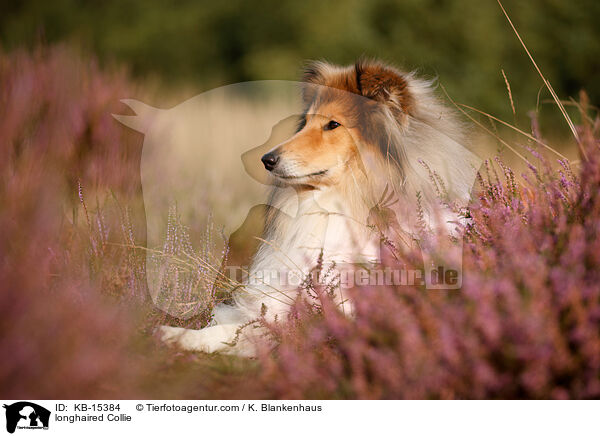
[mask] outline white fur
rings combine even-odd
[[[417,160],[422,159],[444,180],[452,199],[464,202],[468,200],[478,159],[463,146],[463,129],[449,110],[439,102],[433,94],[431,83],[417,79],[411,74],[406,74],[410,92],[414,98],[416,107],[406,124],[400,127],[389,110],[382,111],[390,143],[399,149],[403,171],[399,172],[383,159],[365,154],[361,156],[367,171],[367,180],[360,179],[360,175],[348,173],[343,186],[332,186],[322,190],[307,191],[299,194],[296,216],[277,218],[255,256],[250,271],[250,277],[255,277],[265,271],[270,272],[262,280],[247,283],[243,290],[234,294],[235,305],[218,305],[214,311],[214,325],[201,330],[188,330],[164,326],[160,328],[162,339],[190,350],[230,353],[250,357],[255,353],[255,341],[263,331],[253,326],[240,328],[265,313],[266,318],[283,320],[298,294],[298,285],[281,286],[273,274],[296,276],[299,281],[314,268],[322,250],[325,264],[367,262],[377,261],[379,254],[379,235],[367,227],[366,218],[386,185],[390,184],[400,201],[393,207],[403,231],[410,235],[416,219],[416,192],[422,193],[425,211],[431,212],[438,201],[431,185],[428,172]],[[272,206],[285,211],[296,200],[292,190],[278,190],[273,199]],[[348,313],[352,310],[341,294],[338,301]],[[342,70],[337,67],[323,65],[330,73]]]

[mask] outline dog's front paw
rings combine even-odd
[[[223,344],[209,339],[213,339],[207,333],[206,329],[199,330],[195,330],[178,327],[166,326],[160,326],[157,330],[157,334],[161,341],[170,345],[174,345],[186,350],[197,351],[211,353],[219,350],[219,348],[223,346]]]
[[[177,327],[165,326],[160,326],[156,332],[157,336],[165,343],[175,345],[186,350],[190,350],[211,353],[218,352],[231,353],[250,357],[254,355],[254,348],[247,341],[243,335],[239,337],[238,332],[242,326],[234,324],[210,326],[200,330],[194,330]]]
[[[169,344],[176,344],[183,335],[185,331],[184,328],[168,326],[162,326],[158,327],[155,333],[162,342]]]

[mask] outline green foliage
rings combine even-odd
[[[534,108],[542,81],[532,67],[495,0],[382,0],[360,1],[307,0],[300,2],[230,0],[221,2],[137,0],[78,1],[74,0],[30,0],[6,7],[0,17],[0,42],[7,47],[68,40],[92,50],[104,60],[116,60],[128,63],[136,75],[156,74],[172,83],[190,80],[204,89],[238,81],[261,79],[296,79],[303,60],[324,58],[333,62],[348,63],[363,54],[382,58],[408,69],[415,68],[430,76],[438,76],[450,93],[462,101],[511,119],[512,115],[501,70],[505,71],[511,85],[518,112],[522,114]],[[594,103],[600,101],[600,85],[593,75],[600,70],[600,2],[593,0],[566,1],[562,0],[505,0],[505,6],[542,69],[561,97],[575,96],[584,87]]]

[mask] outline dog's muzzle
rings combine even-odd
[[[271,171],[274,169],[279,161],[279,156],[272,152],[270,152],[262,156],[261,160],[266,170]]]

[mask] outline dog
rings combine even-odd
[[[349,66],[342,67],[323,62],[313,62],[307,65],[302,82],[303,111],[295,134],[262,156],[261,160],[274,185],[269,202],[272,207],[266,217],[262,242],[254,256],[244,288],[233,295],[234,305],[220,304],[214,308],[212,326],[199,330],[162,326],[159,331],[163,341],[191,350],[253,356],[262,330],[251,323],[262,316],[269,320],[283,320],[301,291],[298,283],[317,265],[366,265],[379,263],[382,238],[393,241],[396,246],[410,246],[415,239],[415,229],[424,220],[441,222],[451,228],[456,212],[433,210],[440,204],[439,193],[432,184],[432,174],[443,183],[446,200],[463,204],[468,201],[473,181],[474,156],[465,147],[465,129],[452,110],[445,106],[434,94],[434,82],[421,79],[413,73],[405,73],[379,61],[362,59]],[[341,294],[335,298],[343,311],[352,314],[352,303]],[[297,278],[294,285],[281,279]],[[296,210],[291,216],[279,211]]]

